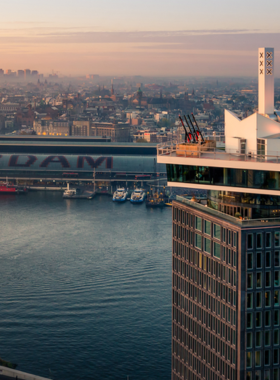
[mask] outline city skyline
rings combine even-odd
[[[190,4],[179,0],[172,4],[159,4],[158,0],[149,3],[145,0],[138,4],[132,4],[126,0],[115,2],[110,1],[105,4],[96,4],[86,0],[81,1],[79,8],[70,3],[49,1],[47,5],[36,6],[36,2],[29,0],[24,3],[14,0],[2,7],[0,17],[1,29],[0,48],[1,60],[0,67],[15,70],[19,68],[34,67],[44,74],[54,71],[66,75],[85,75],[89,73],[103,75],[153,75],[168,76],[172,75],[243,76],[251,76],[255,63],[255,51],[258,46],[274,46],[276,57],[280,54],[280,30],[277,23],[277,16],[280,5],[275,1],[270,1],[270,7],[263,9],[261,1],[244,3],[240,1],[224,3],[218,0],[213,2],[199,1]],[[280,72],[276,67],[275,77],[280,76]]]

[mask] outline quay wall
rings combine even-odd
[[[0,367],[0,380],[6,378],[4,379],[11,378],[9,379],[28,380],[50,380],[50,379],[23,372],[5,367],[1,366]]]

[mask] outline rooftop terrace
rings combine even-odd
[[[241,219],[224,213],[211,208],[207,207],[207,205],[202,203],[197,203],[197,201],[191,200],[184,196],[180,196],[176,195],[176,200],[185,204],[195,209],[216,217],[237,225],[241,227],[249,227],[260,226],[260,223],[266,226],[279,226],[280,218],[275,218],[255,219]]]
[[[280,152],[269,152],[269,155],[259,154],[255,151],[245,154],[239,152],[235,150],[225,152],[225,150],[213,147],[204,146],[203,144],[195,143],[188,143],[168,142],[157,145],[157,154],[158,158],[166,156],[174,158],[186,158],[207,159],[211,160],[232,161],[250,162],[255,163],[255,162],[270,163],[280,163]]]

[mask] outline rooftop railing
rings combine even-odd
[[[269,218],[255,219],[248,219],[250,218],[242,219],[238,218],[234,216],[229,215],[217,210],[211,208],[204,204],[198,203],[195,201],[185,198],[187,197],[177,195],[176,198],[177,201],[184,203],[200,211],[202,211],[219,218],[221,218],[235,224],[242,226],[254,226],[262,224],[267,225],[269,225],[274,224],[272,225],[279,224],[280,226],[280,217]]]
[[[272,151],[267,154],[261,154],[255,150],[245,154],[235,149],[227,149],[227,151],[217,148],[207,147],[202,144],[198,143],[190,143],[184,144],[186,143],[166,142],[157,145],[157,155],[161,156],[184,157],[189,158],[193,157],[198,158],[204,158],[222,160],[238,161],[259,162],[280,163],[280,151],[276,152]]]

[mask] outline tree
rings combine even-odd
[[[171,124],[171,122],[166,118],[162,118],[158,123],[158,127],[163,128],[170,128]]]

